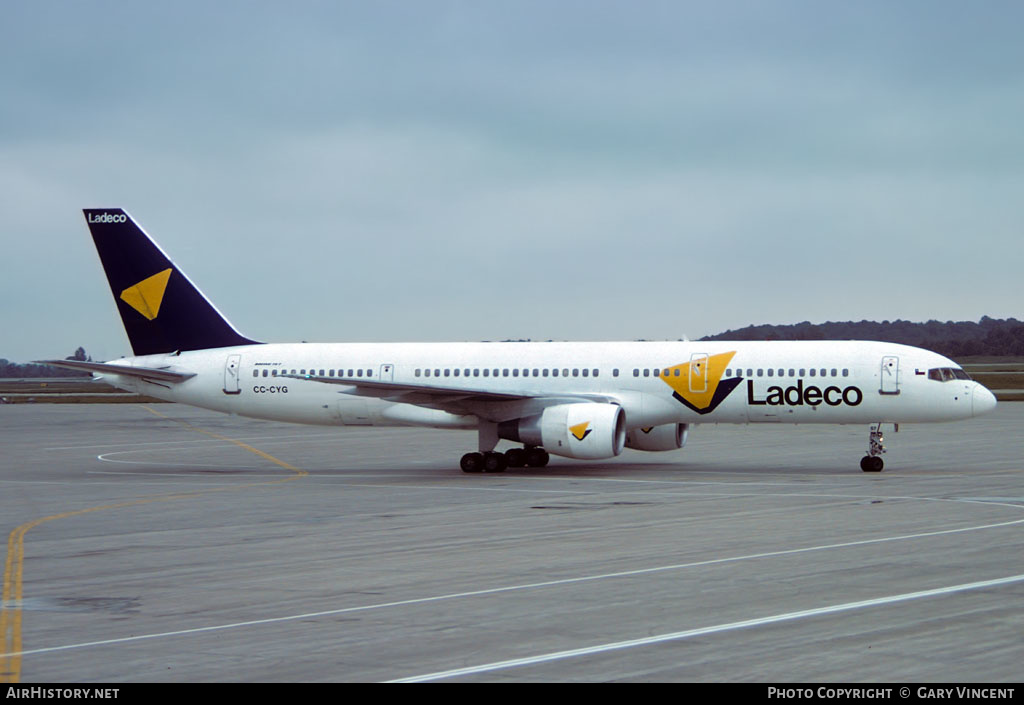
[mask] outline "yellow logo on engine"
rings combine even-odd
[[[136,284],[123,290],[120,295],[121,299],[143,316],[151,321],[157,317],[172,269],[168,268],[143,280]]]
[[[584,440],[592,431],[589,427],[589,422],[585,422],[569,427],[569,430],[578,441]]]

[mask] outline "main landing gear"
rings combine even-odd
[[[548,464],[550,457],[547,451],[539,447],[526,447],[524,448],[513,448],[503,453],[491,451],[487,452],[474,452],[465,454],[460,461],[462,472],[471,473],[485,472],[489,473],[502,472],[507,468],[532,467],[543,467]]]
[[[869,433],[869,445],[868,454],[860,460],[860,466],[863,472],[881,472],[884,466],[884,462],[880,456],[886,452],[886,450],[883,444],[884,438],[881,429],[882,423],[880,422],[876,425],[871,425]],[[898,433],[898,423],[894,428]]]

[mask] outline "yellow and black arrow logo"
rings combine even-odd
[[[674,398],[692,410],[702,415],[712,412],[742,380],[739,376],[721,379],[736,351],[724,353],[696,358],[688,362],[663,370],[660,379],[672,389]]]
[[[589,422],[583,422],[569,427],[569,430],[573,436],[579,441],[583,440],[593,431],[589,427]]]
[[[151,321],[157,317],[172,270],[168,268],[143,280],[136,284],[123,290],[120,295],[121,299],[144,317]]]

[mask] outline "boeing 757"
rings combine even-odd
[[[551,455],[595,461],[619,456],[625,448],[653,452],[681,449],[693,424],[710,423],[869,424],[868,449],[859,466],[867,473],[883,470],[883,424],[959,421],[989,412],[997,406],[994,395],[951,360],[925,349],[884,342],[846,341],[753,342],[489,342],[367,344],[263,344],[242,336],[123,209],[86,209],[84,213],[133,351],[133,356],[109,362],[52,360],[45,363],[94,373],[118,388],[216,411],[283,422],[349,426],[411,426],[477,430],[478,448],[462,456],[460,464],[464,472],[499,472],[509,467],[545,467]],[[514,445],[502,453],[495,450],[503,439]]]

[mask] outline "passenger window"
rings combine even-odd
[[[253,378],[258,377],[259,373],[259,370],[254,370],[253,373]]]
[[[549,375],[549,370],[545,368],[542,373],[543,377],[548,377]]]
[[[844,368],[842,371],[842,376],[844,377],[848,377],[849,375],[849,370],[848,368]]]
[[[653,375],[656,377],[660,377],[660,374],[661,370],[659,369],[654,369],[653,371]]]
[[[748,368],[747,371],[747,377],[752,377],[753,375],[753,370],[752,368]]]
[[[562,371],[562,375],[563,377],[567,377],[569,376],[569,372],[568,368],[563,368]]]
[[[372,377],[372,370],[367,370],[366,372],[366,376],[368,377]]]
[[[730,377],[732,376],[732,372],[731,368],[726,370],[725,375],[726,377]]]
[[[650,370],[647,368],[646,367],[643,371],[643,376],[645,377],[649,377],[650,375]]]
[[[552,376],[554,377],[558,377],[559,375],[559,370],[556,368],[552,370]]]
[[[444,375],[445,377],[449,377],[450,375],[450,368],[446,368],[444,371]]]
[[[757,371],[757,375],[758,377],[762,377],[763,375],[763,368],[758,368]]]
[[[273,369],[272,371],[271,369],[271,375],[272,377],[276,377],[277,375],[277,369]]]
[[[519,375],[519,370],[517,369],[513,369],[512,372],[512,376],[514,377],[518,377]]]
[[[805,372],[806,372],[805,368],[800,368],[799,372],[799,376],[801,377],[805,376]]]
[[[480,376],[480,372],[479,368],[474,368],[473,372],[473,376],[475,377],[479,377]]]
[[[770,368],[767,371],[767,376],[772,377],[774,374],[774,369]]]
[[[640,376],[639,375],[639,370],[638,368],[634,368],[633,372],[633,376],[636,377]]]
[[[362,377],[363,375],[363,371],[364,370],[360,369],[358,370],[357,371],[357,377]]]
[[[489,372],[490,372],[489,368],[485,368],[483,371],[483,376],[485,377],[489,377]]]
[[[588,377],[589,375],[589,371],[587,368],[583,368],[585,369],[582,369],[582,376],[584,377]]]
[[[579,375],[579,370],[578,368],[574,368],[572,371],[572,376],[574,377],[578,377]]]
[[[614,375],[612,376],[617,378],[619,375],[619,369],[617,368],[613,368],[612,374]]]
[[[788,372],[789,376],[791,377],[795,376],[795,370],[792,368],[790,368]]]
[[[502,370],[502,376],[504,377],[508,377],[509,375],[509,368],[508,370],[507,368]]]
[[[459,377],[460,375],[460,371],[457,367],[455,370],[454,368],[454,376]]]
[[[823,368],[821,369],[820,370],[820,376],[823,377],[827,376],[827,370]]]
[[[535,368],[534,370],[533,368],[533,377],[538,377],[539,375],[539,369]]]
[[[421,376],[421,369],[419,368],[417,368],[414,373],[415,377],[417,377],[417,378]]]
[[[836,368],[832,368],[831,371],[831,375],[832,377],[836,377],[837,375],[837,370]]]
[[[594,368],[592,371],[592,376],[594,377],[598,377],[599,375],[599,370],[598,368]]]
[[[464,368],[464,375],[465,377],[469,377],[470,375],[470,369],[466,368],[465,370]]]

